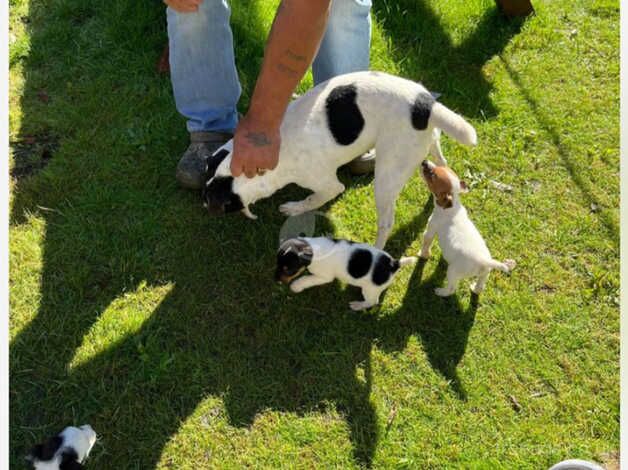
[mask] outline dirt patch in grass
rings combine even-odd
[[[59,144],[59,138],[51,134],[45,133],[34,135],[24,135],[18,140],[10,141],[10,149],[13,156],[13,163],[10,172],[12,178],[19,179],[32,175],[42,170],[51,161]]]

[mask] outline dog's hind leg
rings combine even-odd
[[[320,207],[337,196],[344,191],[345,187],[336,177],[334,180],[328,181],[327,184],[322,184],[317,182],[317,188],[312,188],[315,192],[301,201],[286,202],[278,207],[281,213],[288,216],[295,216]]]
[[[379,303],[379,298],[383,289],[379,288],[371,287],[366,287],[362,289],[363,301],[353,301],[349,303],[351,310],[358,311],[367,309]]]
[[[392,151],[382,145],[378,144],[376,152],[377,156],[381,160],[376,163],[374,189],[376,206],[378,218],[378,225],[377,238],[375,246],[379,249],[383,249],[393,228],[395,205],[399,194],[407,181],[412,175],[418,164],[422,159],[414,159],[408,158],[408,152],[404,149],[396,149],[392,155],[388,153]],[[423,153],[425,156],[426,150]]]
[[[459,282],[460,278],[459,274],[453,270],[450,265],[447,272],[447,286],[442,288],[435,288],[435,294],[441,297],[447,297],[455,293]]]
[[[447,166],[447,161],[443,154],[440,142],[440,138],[441,132],[439,128],[434,128],[432,133],[433,137],[433,140],[429,150],[430,155],[436,159],[437,165],[442,166]]]
[[[480,273],[476,281],[471,286],[472,292],[476,294],[480,294],[484,289],[490,273],[490,269],[485,267]]]

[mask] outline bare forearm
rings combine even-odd
[[[262,173],[267,169],[273,169],[277,165],[281,140],[280,125],[292,93],[310,65],[324,32],[331,0],[282,0],[267,42],[264,59],[247,114],[240,122],[234,136],[234,148],[231,164],[232,175],[237,177],[243,173],[249,178]]]
[[[254,119],[275,127],[279,125],[294,90],[310,65],[317,50],[324,32],[331,0],[283,0],[277,12],[266,46],[264,59],[251,101],[249,113]]]

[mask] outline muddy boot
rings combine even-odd
[[[200,189],[205,182],[205,162],[216,150],[232,138],[232,134],[221,132],[190,132],[190,144],[178,163],[176,171],[176,179],[182,187],[189,189]]]

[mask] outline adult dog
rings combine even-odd
[[[252,179],[241,176],[233,178],[230,172],[231,140],[208,159],[206,187],[203,192],[204,205],[211,214],[241,211],[248,217],[256,218],[249,209],[249,205],[272,194],[291,182],[313,191],[305,200],[281,204],[280,211],[286,215],[296,215],[318,208],[344,191],[345,187],[338,179],[336,173],[339,167],[372,148],[376,148],[375,185],[375,199],[378,216],[377,248],[383,248],[393,227],[395,202],[403,186],[431,150],[438,150],[438,128],[465,145],[475,145],[477,141],[475,129],[461,117],[441,104],[421,84],[380,72],[357,72],[333,78],[316,86],[289,105],[280,128],[281,142],[278,165],[273,169]]]

